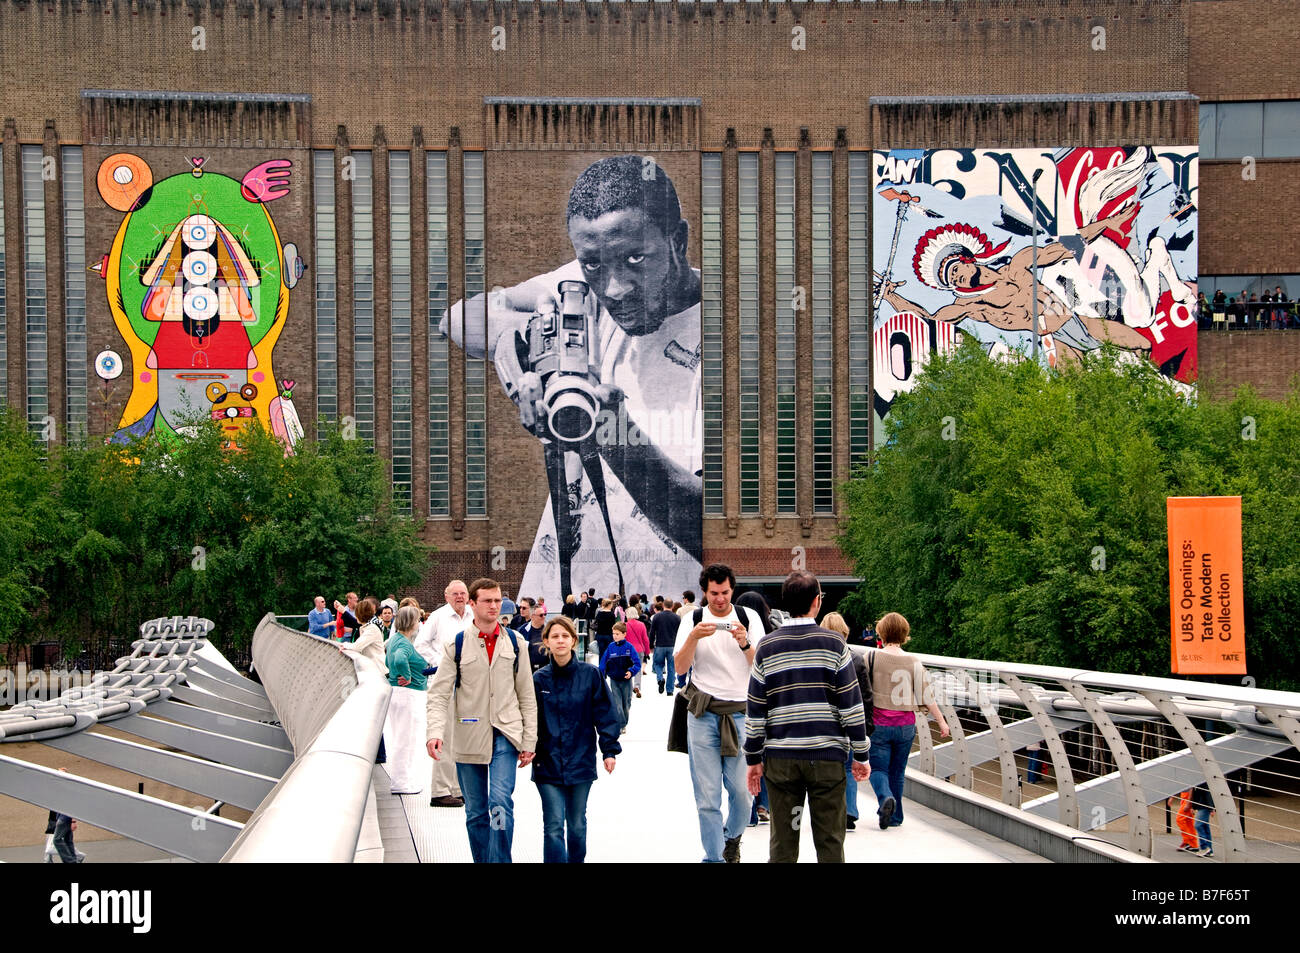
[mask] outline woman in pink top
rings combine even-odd
[[[907,655],[902,646],[910,639],[910,625],[900,613],[890,612],[876,624],[877,635],[883,640],[883,647],[874,651],[872,670],[872,688],[874,699],[874,730],[871,737],[870,762],[871,769],[870,782],[879,802],[878,815],[880,829],[900,826],[903,820],[902,801],[905,768],[916,733],[916,709],[924,706],[939,726],[942,737],[949,737],[949,727],[936,702],[920,661]]]
[[[651,650],[647,630],[643,622],[638,619],[628,618],[625,623],[627,632],[626,639],[642,657],[643,661],[648,660]],[[641,672],[639,671],[634,677],[633,690],[636,697],[641,698],[640,686]],[[644,663],[641,668],[645,668]]]

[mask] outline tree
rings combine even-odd
[[[887,420],[888,443],[844,490],[848,525],[840,543],[865,581],[859,591],[873,618],[893,609],[909,617],[918,648],[939,654],[1161,675],[1169,672],[1169,606],[1165,499],[1170,496],[1242,495],[1248,665],[1261,684],[1280,687],[1300,685],[1294,620],[1300,605],[1300,397],[1270,403],[1245,390],[1229,403],[1188,402],[1152,366],[1107,352],[1063,371],[1046,371],[1031,362],[995,363],[973,342],[930,363],[911,392],[899,396]]]
[[[71,653],[107,638],[131,639],[145,619],[171,614],[206,616],[216,622],[216,644],[244,647],[265,611],[309,606],[314,595],[338,596],[347,588],[386,593],[421,581],[431,550],[419,541],[417,525],[394,510],[384,463],[363,444],[332,434],[322,442],[302,441],[294,456],[284,456],[282,444],[259,428],[251,428],[231,450],[215,426],[200,426],[192,438],[167,441],[147,437],[127,447],[99,444],[53,448],[48,455],[9,420],[0,429],[6,491],[0,506],[0,554],[13,556],[0,573],[0,598],[6,620],[19,619],[23,625],[0,631],[5,640],[59,639]]]

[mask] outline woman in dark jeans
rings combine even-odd
[[[593,622],[598,648],[599,657],[604,657],[604,652],[613,641],[613,625],[617,620],[613,609],[614,601],[608,598],[601,601],[600,607],[596,612]]]

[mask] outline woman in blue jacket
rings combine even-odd
[[[606,772],[614,771],[616,756],[622,751],[618,739],[620,726],[599,671],[592,665],[579,661],[573,654],[577,639],[576,628],[568,618],[561,616],[550,619],[541,633],[543,642],[550,655],[550,663],[533,674],[538,704],[538,738],[532,777],[539,790],[544,814],[544,863],[583,863],[586,852],[586,805],[590,788],[597,776],[596,752],[597,734]]]

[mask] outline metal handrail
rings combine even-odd
[[[282,625],[269,612],[259,625],[253,639],[254,662],[268,696],[296,752],[293,763],[250,818],[221,861],[226,862],[352,862],[356,853],[372,779],[372,772],[392,689],[373,662],[352,652],[345,656],[335,645]]]
[[[1139,856],[1176,856],[1174,837],[1162,841],[1158,816],[1153,824],[1150,806],[1204,783],[1215,810],[1214,857],[1230,862],[1300,860],[1300,693],[1158,677],[909,653],[922,662],[937,703],[953,729],[950,742],[922,730],[908,768],[984,794],[1036,817],[1053,819],[1082,831],[1105,831],[1123,819],[1122,845]],[[1052,782],[1038,785],[1036,765],[1050,766]],[[1255,815],[1248,838],[1245,822],[1248,813]]]

